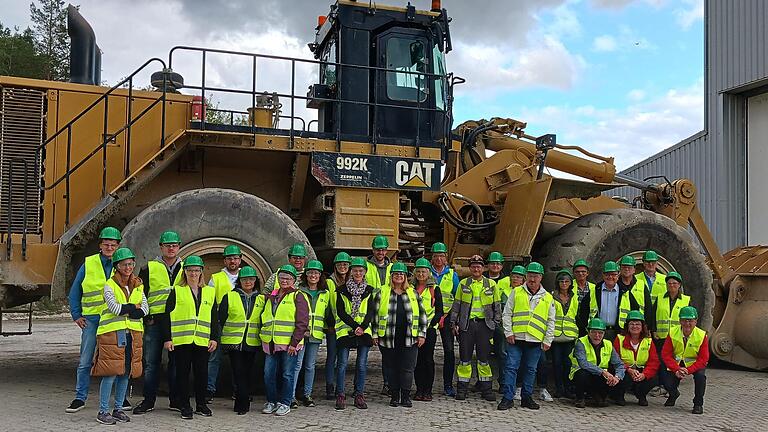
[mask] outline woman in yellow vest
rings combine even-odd
[[[261,349],[261,344],[258,335],[258,324],[265,302],[265,298],[260,292],[259,280],[255,269],[249,266],[240,268],[234,289],[225,294],[218,308],[218,317],[221,324],[221,349],[229,355],[234,381],[234,411],[239,415],[245,415],[250,409],[250,379],[256,356]]]
[[[571,358],[571,369],[569,377],[575,383],[576,395],[575,406],[580,409],[585,407],[585,397],[587,393],[591,394],[596,407],[607,407],[606,397],[610,391],[614,395],[623,392],[622,382],[625,372],[624,364],[610,341],[604,339],[606,324],[599,318],[591,318],[587,326],[588,334],[576,340]]]
[[[304,372],[304,386],[298,399],[307,407],[314,407],[315,403],[311,396],[315,377],[315,368],[317,353],[324,337],[325,331],[331,321],[332,311],[330,305],[331,297],[326,278],[322,275],[323,267],[322,262],[315,260],[310,260],[305,267],[299,282],[299,289],[305,296],[309,302],[309,326],[307,334],[304,340],[304,351],[299,356],[297,364],[297,377],[302,368]],[[296,391],[296,383],[294,383],[294,398]]]
[[[174,358],[176,369],[176,387],[177,394],[172,396],[172,406],[181,410],[181,419],[193,419],[193,412],[189,402],[189,373],[193,372],[196,406],[195,413],[207,417],[213,414],[207,406],[206,397],[207,374],[209,354],[217,348],[219,336],[219,327],[217,318],[216,293],[213,287],[205,285],[203,272],[204,262],[199,256],[191,255],[184,260],[181,280],[170,293],[166,303],[167,323],[164,327],[164,346]]]
[[[351,260],[350,267],[350,276],[344,285],[337,287],[335,315],[335,327],[337,339],[337,356],[338,368],[336,374],[336,410],[343,410],[346,406],[345,383],[345,376],[350,349],[357,349],[357,358],[355,368],[354,391],[354,405],[359,409],[368,409],[364,394],[367,371],[368,353],[373,344],[371,324],[375,317],[375,300],[373,294],[375,288],[367,284],[366,279],[367,264],[364,258],[356,257]]]
[[[143,318],[150,310],[144,293],[141,279],[134,275],[135,263],[135,256],[129,248],[121,248],[116,250],[112,258],[116,270],[104,287],[105,308],[101,311],[97,333],[97,341],[98,347],[92,371],[92,376],[103,376],[100,387],[100,403],[97,421],[103,424],[114,424],[118,422],[127,422],[131,420],[122,409],[128,385],[129,377],[139,377],[142,373]],[[110,413],[108,408],[113,386],[115,390],[114,410]]]
[[[556,275],[556,286],[552,293],[556,312],[554,338],[550,352],[552,356],[556,392],[553,397],[558,398],[566,397],[573,398],[572,386],[568,377],[570,369],[570,354],[573,350],[575,341],[578,337],[579,331],[576,324],[576,318],[579,307],[578,294],[572,289],[573,281],[571,272],[567,269],[563,269]]]
[[[443,308],[442,293],[431,272],[431,263],[425,258],[421,258],[416,261],[413,276],[411,283],[420,297],[427,316],[428,325],[427,326],[425,343],[419,349],[414,375],[416,386],[415,401],[432,401],[433,397],[432,393],[435,374],[434,352],[437,336],[437,328],[443,316]]]
[[[403,262],[393,263],[390,272],[390,283],[381,287],[380,291],[375,296],[376,316],[373,322],[374,344],[379,346],[386,375],[389,379],[390,389],[390,406],[412,407],[410,395],[419,347],[423,346],[426,337],[427,317],[421,298],[409,284],[407,278],[407,267]]]
[[[349,267],[351,260],[350,254],[342,251],[337,253],[334,259],[334,271],[326,280],[329,292],[329,297],[331,313],[329,324],[326,330],[326,353],[325,368],[326,387],[325,400],[335,400],[335,395],[336,369],[338,369],[335,324],[336,288],[345,284],[349,275]]]
[[[614,348],[619,354],[625,366],[626,372],[624,378],[624,389],[630,389],[637,398],[639,406],[648,406],[647,396],[649,392],[658,382],[656,375],[660,362],[650,337],[650,333],[645,323],[644,315],[640,311],[634,310],[629,312],[623,331],[614,341]],[[621,405],[624,401],[623,392],[616,401]]]

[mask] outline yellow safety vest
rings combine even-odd
[[[151,315],[164,313],[167,299],[174,285],[178,285],[180,283],[183,270],[179,270],[173,284],[171,284],[166,265],[163,263],[153,260],[148,262],[149,285],[149,289],[147,297],[147,301],[149,305],[149,314]]]
[[[433,285],[432,288],[426,286],[420,295],[423,307],[426,314],[428,323],[431,322],[435,315],[435,300],[432,295],[433,290],[439,290],[439,287]],[[435,327],[439,324],[435,324]],[[416,290],[415,286],[413,289]]]
[[[656,332],[660,338],[666,338],[669,333],[670,327],[680,327],[679,316],[680,310],[684,307],[690,305],[690,296],[680,293],[671,312],[670,309],[670,305],[669,298],[666,294],[658,296],[656,299]]]
[[[379,274],[378,267],[373,263],[369,261],[366,261],[367,270],[366,273],[366,283],[370,286],[374,288],[374,291],[381,289],[382,286],[390,284],[391,277],[390,272],[393,263],[390,262],[386,267],[386,274],[384,283],[381,280]]]
[[[327,311],[330,306],[331,294],[328,290],[322,290],[318,293],[314,308],[312,305],[310,294],[305,294],[310,309],[309,328],[308,334],[311,342],[321,342],[324,336],[325,318]]]
[[[105,305],[103,295],[103,289],[107,281],[99,254],[87,256],[84,263],[85,273],[82,283],[82,289],[81,306],[83,315],[100,315]]]
[[[379,338],[384,338],[388,319],[389,300],[391,293],[391,288],[388,284],[381,287],[379,306],[377,316],[378,321],[377,334]],[[411,321],[407,324],[411,331],[411,337],[418,337],[419,331],[419,307],[416,294],[413,288],[410,288],[405,291],[412,311]]]
[[[188,285],[181,286],[175,285],[174,289],[176,300],[175,309],[170,312],[171,334],[173,345],[185,345],[192,344],[207,347],[210,340],[211,330],[211,315],[215,300],[215,288],[206,285],[199,288],[199,293],[201,297],[200,306],[196,313],[195,299]]]
[[[577,339],[579,331],[576,322],[576,318],[579,306],[578,298],[578,294],[572,294],[569,304],[567,313],[564,313],[562,304],[558,301],[554,301],[556,315],[554,337],[564,336],[563,335],[572,339]]]
[[[577,282],[574,278],[572,284],[573,289],[573,293],[574,295],[578,295],[579,289]],[[596,284],[587,281],[587,286],[590,293],[594,291]]]
[[[97,331],[97,335],[120,330],[131,330],[143,332],[143,323],[142,319],[132,319],[125,315],[115,315],[105,306],[101,312]],[[117,302],[122,305],[128,304],[132,304],[141,306],[143,297],[143,285],[138,286],[133,289],[127,299],[121,287],[111,278],[105,283],[112,288]]]
[[[670,328],[669,336],[672,341],[674,350],[674,354],[677,365],[682,360],[686,367],[690,367],[697,359],[702,344],[706,335],[705,331],[697,327],[694,328],[686,343],[684,343],[684,339],[682,329],[681,327],[676,327],[671,329]]]
[[[586,335],[578,339],[576,343],[581,343],[584,347],[587,360],[591,363],[596,365],[602,369],[607,370],[610,364],[610,361],[613,350],[612,343],[604,339],[603,338],[600,354],[600,361],[598,363],[588,335]],[[569,379],[573,379],[574,375],[580,368],[576,359],[575,358],[573,350],[569,356],[571,363],[571,369],[569,375]]]
[[[250,346],[257,346],[261,345],[261,340],[260,336],[261,328],[261,318],[266,302],[266,296],[262,294],[258,294],[254,302],[253,310],[251,312],[246,332],[246,344]]]
[[[246,313],[245,306],[239,293],[231,290],[226,296],[228,301],[228,314],[225,322],[223,323],[221,337],[221,343],[229,345],[238,345],[242,342],[247,330],[248,317],[246,317]]]
[[[368,299],[370,295],[362,298],[357,314],[352,317],[352,305],[351,301],[347,296],[337,293],[337,296],[342,299],[344,305],[344,309],[347,314],[351,316],[354,321],[359,324],[362,323],[366,316],[368,304]],[[354,329],[350,328],[344,321],[339,318],[338,313],[335,314],[335,327],[337,339],[354,333]],[[363,332],[372,336],[371,326],[369,325]]]
[[[442,297],[443,303],[443,313],[448,314],[455,300],[454,291],[454,270],[449,268],[448,272],[443,275],[438,285],[440,289]]]
[[[512,316],[512,331],[516,334],[527,334],[539,341],[543,341],[546,333],[549,313],[550,308],[554,300],[551,294],[545,291],[543,296],[535,308],[531,311],[529,301],[530,297],[524,286],[515,287],[513,292],[514,298],[514,308]]]
[[[496,284],[497,300],[501,303],[502,309],[506,303],[512,292],[515,287],[511,287],[511,279],[509,276],[505,276],[497,281]]]
[[[632,349],[628,349],[624,347],[625,336],[621,335],[618,335],[620,350],[619,354],[623,362],[626,364],[636,368],[644,368],[648,360],[652,342],[651,338],[643,338],[640,343],[637,350],[637,358],[635,358],[634,352]]]
[[[296,299],[298,295],[305,295],[299,291],[294,291],[283,296],[276,309],[276,313],[273,314],[273,306],[271,300],[267,300],[264,307],[261,318],[262,324],[260,335],[262,342],[268,344],[272,342],[277,345],[290,345],[295,328],[296,312]],[[303,339],[299,341],[298,346],[303,346]]]
[[[645,313],[645,283],[637,280],[628,291],[623,293],[620,301],[618,323],[619,327],[623,328],[626,320],[626,318],[631,309],[631,301],[629,296],[632,295],[635,299],[638,305],[639,309],[638,309],[641,313]]]
[[[656,272],[654,282],[651,288],[651,296],[653,300],[667,292],[666,283],[666,276],[662,273]],[[648,287],[648,282],[646,276],[644,272],[640,272],[635,276],[637,280],[642,281]]]
[[[496,292],[495,283],[486,277],[482,277],[482,281],[474,281],[470,276],[460,282],[456,297],[459,301],[470,305],[470,319],[485,319],[485,307],[493,304],[496,299]]]
[[[593,318],[597,316],[598,312],[599,312],[596,299],[597,285],[587,281],[589,291],[590,307],[589,318]],[[578,291],[579,293],[578,285],[574,279],[573,286],[573,294],[578,297]]]
[[[231,283],[229,278],[225,270],[219,272],[212,275],[213,288],[215,289],[215,293],[216,303],[220,304],[222,299],[226,294],[234,289],[234,287]]]

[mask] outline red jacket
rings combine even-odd
[[[675,361],[673,341],[667,335],[662,351],[662,358],[668,369],[674,373],[678,371],[682,366]],[[705,368],[709,360],[708,337],[705,335],[698,353],[696,361],[689,367],[687,369],[690,374]]]
[[[656,375],[659,369],[660,362],[653,343],[652,342],[649,351],[649,356],[645,366],[643,369],[643,373],[646,377],[646,379],[651,379]],[[626,336],[624,340],[623,347],[633,351],[635,360],[637,359],[637,351],[631,346],[630,337]],[[614,339],[613,343],[615,351],[621,356],[621,348],[619,343],[619,339],[618,337]],[[625,362],[624,361],[625,368],[629,368],[631,365]]]

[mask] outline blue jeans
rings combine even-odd
[[[326,348],[327,352],[325,366],[325,370],[326,386],[332,386],[336,379],[335,374],[337,366],[337,353],[335,333],[326,333]]]
[[[281,403],[285,405],[290,406],[292,399],[292,389],[294,388],[295,370],[298,356],[290,356],[287,351],[280,351],[273,354],[267,354],[265,360],[264,375],[267,401],[273,403]]]
[[[162,363],[163,343],[162,330],[159,324],[156,323],[152,324],[145,324],[144,328],[143,357],[144,376],[143,391],[144,400],[148,403],[154,406],[159,385],[159,376],[162,369]],[[175,394],[175,364],[173,356],[169,356],[168,367],[168,379],[169,395]]]
[[[215,393],[221,359],[221,350],[218,346],[210,355],[208,361],[207,391],[211,393]]]
[[[311,396],[315,377],[315,370],[317,355],[320,346],[320,342],[309,342],[305,344],[303,357],[302,364],[299,368],[304,370],[304,379],[303,396],[307,397]]]
[[[306,349],[304,346],[302,349],[297,352],[297,360],[294,373],[294,378],[292,392],[292,400],[296,400],[296,388],[299,378],[302,367]]]
[[[371,347],[363,346],[356,347],[357,353],[354,382],[355,394],[363,394],[364,392],[367,370],[368,354]],[[345,393],[345,377],[347,365],[349,357],[350,348],[339,347],[337,353],[337,359],[338,365],[337,376],[336,395],[342,395]]]
[[[125,343],[125,374],[118,376],[103,376],[100,385],[100,389],[99,412],[109,412],[109,399],[111,395],[113,387],[115,387],[114,408],[116,410],[121,408],[125,399],[129,381],[131,368],[131,354],[132,348],[131,335],[127,332],[123,332]]]
[[[567,342],[553,342],[551,349],[553,364],[555,381],[556,391],[562,395],[571,392],[571,384],[569,378],[571,364],[569,356],[573,349],[574,345],[574,341],[569,341]]]
[[[85,316],[87,325],[82,331],[81,336],[80,357],[77,369],[76,382],[76,393],[75,398],[82,401],[87,401],[90,382],[90,374],[93,362],[94,354],[96,346],[96,334],[100,317],[99,315]]]
[[[536,374],[538,363],[542,353],[541,343],[535,342],[516,341],[515,345],[507,343],[506,350],[507,355],[505,365],[505,380],[503,389],[504,399],[512,400],[515,392],[515,387],[518,371],[522,366],[522,385],[521,398],[531,397],[533,392],[533,386]]]

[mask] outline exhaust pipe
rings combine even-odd
[[[70,50],[70,82],[76,83],[96,85],[100,85],[101,65],[101,52],[97,44],[94,32],[91,26],[79,12],[76,7],[70,4],[67,9],[67,16],[68,32],[71,41]]]

